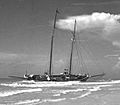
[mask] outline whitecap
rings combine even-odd
[[[13,104],[16,105],[24,105],[22,104],[27,105],[29,104],[30,105],[36,104],[41,100],[39,99],[35,99],[33,100],[28,100],[20,101],[16,103]]]
[[[111,80],[113,81],[108,81],[96,82],[81,82],[78,84],[85,85],[96,85],[109,84],[115,84],[120,83],[120,80]]]
[[[84,94],[83,94],[80,96],[73,98],[70,99],[76,99],[85,97],[89,95],[93,92],[101,90],[101,87],[107,87],[112,85],[98,85],[96,86],[90,86],[86,88],[87,92]]]
[[[61,98],[57,99],[45,99],[40,102],[40,103],[47,102],[58,102],[66,100],[66,98]]]
[[[62,90],[52,90],[53,94],[54,93],[66,94],[72,92],[70,93],[74,92],[77,92],[85,90],[88,90],[86,89],[82,89],[78,88],[80,89],[74,89]]]
[[[22,81],[18,81],[21,83],[37,83],[33,80],[24,80]]]
[[[28,100],[24,100],[14,103],[8,105],[24,105],[22,104],[27,105],[36,105],[37,103],[37,105],[41,103],[52,102],[58,102],[66,100],[66,98],[61,98],[57,99],[42,99],[44,100],[38,99]]]
[[[79,82],[79,81],[72,82],[74,81],[66,82],[35,82],[31,81],[27,82],[28,81],[23,81],[23,83],[19,82],[7,83],[1,83],[2,86],[17,87],[59,87],[70,86],[76,84],[80,83]],[[26,82],[28,83],[25,83]]]
[[[13,95],[24,93],[28,93],[42,91],[42,89],[40,88],[36,88],[34,89],[29,89],[21,90],[9,91],[0,92],[0,97],[12,96]]]
[[[52,96],[60,96],[62,94],[55,94]]]
[[[1,83],[0,85],[4,86],[13,87],[32,87],[30,88],[34,87],[32,88],[45,87],[59,87],[74,86],[78,86],[76,85],[80,86],[79,85],[85,86],[83,85],[106,85],[111,84],[109,85],[113,84],[120,83],[120,80],[111,81],[107,82],[85,82],[75,81],[61,82],[55,82],[49,81],[41,82],[29,81],[25,80],[23,81],[16,82],[10,83]]]
[[[85,97],[89,95],[90,93],[91,95],[91,91],[86,92],[85,94],[81,94],[83,95],[77,97],[71,98],[69,99],[75,100],[76,99]]]

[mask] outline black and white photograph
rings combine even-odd
[[[0,105],[120,105],[120,0],[0,0]]]

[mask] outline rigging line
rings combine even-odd
[[[85,51],[92,60],[93,60],[93,57],[90,57],[91,55],[82,44],[81,46]],[[97,66],[96,62],[94,63],[97,68],[96,64]]]
[[[83,64],[87,73],[88,73],[88,69],[86,63],[84,61],[82,56],[82,52],[81,52],[81,56],[82,58]],[[82,51],[81,43],[79,41],[80,46],[80,50]]]
[[[77,43],[75,43],[76,47],[77,54],[78,58],[78,61],[79,67],[81,63],[82,67],[81,65],[82,68],[81,71],[83,74],[84,68],[84,67],[82,62],[80,62],[79,58],[80,60],[80,56],[82,61],[82,57],[81,53],[79,57],[78,48],[77,50],[78,46],[77,48]]]
[[[82,45],[81,46],[86,52],[89,56],[93,56],[90,58],[93,59],[95,61],[96,61],[95,63],[94,61],[95,66],[97,67],[98,64],[97,64],[97,59],[95,59],[95,58],[92,53],[92,52],[89,47],[87,47],[87,49]],[[90,51],[87,50],[88,48]],[[88,42],[87,45],[88,46]],[[79,36],[78,35],[78,37],[79,37]]]
[[[88,74],[88,69],[83,59],[82,54],[80,51],[80,57],[81,55],[83,62],[85,68],[86,66],[86,70]],[[80,40],[79,42],[80,47],[81,45],[80,50],[82,50],[82,46]],[[78,36],[78,41],[80,39],[79,36],[80,35],[76,35]]]
[[[69,37],[67,38],[71,40],[71,37],[69,33],[64,35],[67,37]],[[72,31],[71,33],[73,34]]]
[[[90,57],[91,55],[92,57],[90,58],[94,60],[97,61],[98,60],[94,59],[94,58],[91,52],[91,51],[88,52],[84,46],[82,44],[83,49],[86,50],[86,51]],[[96,66],[98,64],[95,62]],[[90,50],[90,47],[89,49]]]
[[[85,50],[87,49],[81,44],[81,46],[88,55],[88,56],[92,56],[91,55],[88,51],[89,50]]]
[[[68,33],[64,35],[68,38],[67,39],[71,40],[71,37],[72,35]],[[66,51],[66,58],[69,58],[69,53],[70,52]],[[69,63],[66,64],[68,65],[66,65],[67,67],[68,69],[69,67]],[[69,59],[67,59],[67,62],[70,62],[69,61]],[[73,34],[71,31],[67,31],[69,32]],[[71,48],[70,45],[69,47]]]
[[[81,47],[80,48],[80,52],[79,50],[81,59],[81,64],[83,68],[84,71],[87,71],[88,74],[88,69],[83,59],[82,52],[81,53],[82,49]],[[81,45],[79,41],[80,46],[81,46]],[[77,46],[77,42],[76,45]],[[78,48],[79,47],[77,47],[77,48]]]

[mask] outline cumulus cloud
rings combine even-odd
[[[59,19],[56,24],[57,24],[57,27],[64,30],[69,30],[73,31],[74,27],[74,23],[76,19],[77,23],[77,27],[76,28],[77,32],[86,32],[88,33],[89,31],[95,33],[96,35],[100,35],[103,38],[112,42],[112,44],[116,46],[120,46],[120,21],[119,23],[120,19],[120,14],[116,15],[114,14],[106,13],[102,12],[102,13],[95,12],[90,15],[86,15],[74,16],[70,16],[65,19]]]

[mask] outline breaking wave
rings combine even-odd
[[[34,105],[38,103],[40,100],[41,99],[35,99],[33,100],[29,100],[19,101],[19,102],[12,104],[15,105],[24,105],[22,104],[27,105],[29,105],[27,104],[31,105],[35,104]]]
[[[57,99],[46,99],[41,101],[40,103],[47,102],[57,102],[65,100],[67,98],[61,98]]]
[[[82,98],[89,95],[89,93],[90,95],[92,91],[93,92],[101,90],[102,87],[109,87],[113,85],[96,85],[98,86],[93,86],[81,87],[77,89],[73,89],[63,90],[53,90],[52,92],[57,94],[52,95],[54,96],[60,96],[62,94],[72,93],[76,93],[84,91],[86,91],[86,93],[74,98],[70,98],[73,99]]]
[[[120,83],[120,80],[110,81],[105,82],[107,81],[104,82],[82,82],[76,81],[62,82],[41,82],[29,81],[25,80],[27,81],[22,81],[10,83],[1,83],[0,85],[2,86],[17,87],[29,87],[33,88],[44,87],[62,87],[74,85],[102,85],[113,84]]]
[[[65,100],[67,98],[61,98],[57,99],[42,99],[44,100],[38,99],[28,100],[24,100],[23,102],[23,100],[12,104],[13,105],[24,105],[22,104],[27,105],[29,104],[30,105],[34,105],[42,103],[51,102],[59,102]],[[11,105],[11,104],[10,104],[10,105]]]
[[[0,92],[0,97],[12,96],[13,95],[24,93],[28,93],[42,91],[42,89],[41,88],[37,88],[35,89],[30,89],[18,90],[12,91],[14,90],[10,91],[6,91]]]
[[[108,81],[96,82],[82,82],[79,84],[84,85],[96,85],[109,84],[115,84],[120,83],[120,80],[110,80],[112,81]]]
[[[82,98],[87,96],[92,93],[90,92],[92,91],[89,91],[84,94],[81,94],[83,95],[76,97],[70,99],[74,100],[80,98]]]
[[[3,86],[16,87],[34,87],[32,88],[41,87],[60,87],[72,85],[77,84],[79,84],[79,81],[75,81],[65,82],[42,82],[28,81],[18,81],[20,82],[6,83],[1,83],[0,85]]]
[[[9,83],[1,83],[0,85],[3,86],[11,87],[16,90],[12,90],[0,91],[0,97],[5,97],[19,94],[26,93],[39,92],[43,90],[43,91],[47,91],[42,87],[44,87],[48,88],[48,91],[53,94],[51,94],[52,96],[57,97],[61,96],[63,94],[65,95],[69,93],[75,93],[82,92],[80,93],[84,92],[85,93],[81,95],[70,99],[73,99],[82,98],[87,96],[92,93],[92,92],[101,90],[104,87],[108,87],[114,85],[112,84],[116,84],[120,83],[120,80],[111,81],[99,82],[84,82],[74,81],[70,82],[72,81],[66,82],[41,82],[29,81],[25,80],[27,81],[21,81]],[[49,90],[48,86],[49,87],[58,87],[50,90]],[[61,88],[61,89],[58,88],[62,87]],[[66,88],[66,89],[64,88],[65,86]]]

